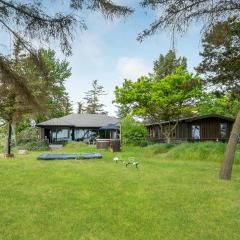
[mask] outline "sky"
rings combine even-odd
[[[77,108],[77,102],[82,101],[85,92],[91,89],[91,82],[96,79],[103,86],[108,95],[101,97],[101,100],[106,106],[105,110],[112,116],[116,116],[116,109],[112,102],[114,99],[114,92],[115,86],[120,86],[125,78],[131,79],[135,81],[138,77],[152,72],[153,65],[153,61],[157,59],[160,54],[166,54],[169,49],[173,46],[171,34],[167,32],[160,32],[152,36],[148,37],[141,43],[136,40],[139,33],[146,28],[156,17],[158,13],[149,11],[146,15],[146,9],[143,9],[137,5],[135,0],[114,0],[117,2],[129,5],[135,8],[135,13],[129,17],[123,18],[117,18],[112,21],[104,19],[99,13],[88,12],[84,13],[85,19],[88,29],[83,32],[77,31],[74,41],[72,43],[72,56],[65,58],[69,62],[72,69],[72,75],[66,82],[66,87],[73,105],[75,112]],[[201,50],[201,43],[200,26],[192,24],[187,33],[182,36],[177,36],[174,45],[177,55],[187,57],[188,61],[188,70],[192,72],[201,60],[199,53]],[[57,58],[65,59],[58,48],[53,41],[47,45],[56,50]],[[9,40],[9,36],[1,31],[0,37]],[[0,45],[1,51],[4,47]]]

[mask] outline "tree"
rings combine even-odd
[[[219,94],[219,92],[215,93],[216,92],[205,92],[201,98],[197,105],[197,112],[200,114],[209,114],[214,113],[229,117],[235,118],[236,115],[238,111],[240,103],[240,99],[234,98],[232,97],[232,93],[230,92],[223,93]]]
[[[43,114],[56,117],[60,115],[63,115],[69,111],[69,100],[64,85],[65,78],[71,75],[71,70],[66,62],[55,59],[54,55],[55,53],[51,50],[40,49],[38,52],[38,57],[42,62],[44,70],[44,75],[41,69],[34,63],[34,59],[29,55],[21,54],[19,46],[16,46],[13,58],[9,57],[8,61],[10,65],[9,67],[14,68],[16,72],[17,72],[26,79],[25,85],[31,90],[30,95],[31,93],[34,99],[41,99],[41,104],[37,107],[33,104],[29,104],[28,99],[24,97],[15,85],[8,84],[8,80],[11,76],[4,72],[1,74],[0,103],[0,116],[8,123],[7,144],[7,155],[11,157],[11,146],[12,128],[13,124],[19,126],[20,119],[21,120],[35,116],[34,117],[39,120]],[[44,77],[47,75],[47,79]]]
[[[140,4],[145,8],[150,8],[156,11],[158,18],[146,29],[138,36],[138,40],[142,41],[146,36],[154,35],[157,31],[164,30],[170,30],[173,34],[178,33],[182,34],[186,31],[193,22],[198,22],[202,24],[205,31],[218,22],[225,20],[229,17],[235,15],[240,18],[240,4],[239,0],[232,0],[228,1],[224,0],[219,0],[215,1],[209,0],[196,0],[192,1],[186,0],[142,0]]]
[[[77,102],[78,106],[77,113],[79,114],[83,114],[84,112],[84,106],[83,102]]]
[[[23,115],[28,114],[33,110],[28,105],[27,101],[23,98],[16,94],[16,90],[14,87],[3,82],[1,85],[0,92],[0,115],[2,119],[4,119],[7,123],[7,130],[6,151],[6,156],[12,157],[11,151],[12,135],[12,125],[14,121],[19,121]],[[9,76],[2,74],[1,78],[5,79]]]
[[[238,102],[240,98],[240,81],[239,83],[240,75],[239,67],[240,61],[240,52],[239,48],[240,38],[240,21],[236,17],[232,17],[226,21],[218,23],[210,29],[210,31],[205,34],[203,41],[203,52],[201,55],[203,56],[203,60],[197,69],[201,73],[206,74],[206,81],[215,86],[214,90],[223,93],[228,90],[230,96],[233,100]],[[240,131],[240,111],[236,117],[224,157],[224,160],[219,175],[221,179],[231,180],[232,169],[238,138]]]
[[[177,58],[176,56],[176,52],[173,50],[169,50],[167,54],[165,56],[162,54],[160,54],[159,58],[155,61],[154,62],[154,68],[153,66],[154,75],[157,79],[161,79],[176,72],[177,67],[181,67],[186,70],[187,68],[187,60],[185,57],[181,57]]]
[[[64,12],[56,11],[51,15],[47,9],[51,1],[45,1],[39,0],[28,2],[22,0],[18,1],[14,0],[10,1],[0,0],[0,7],[1,11],[0,18],[0,26],[20,42],[26,51],[30,53],[35,62],[36,65],[41,66],[41,62],[37,55],[37,53],[31,43],[33,39],[43,42],[48,42],[52,40],[57,40],[63,52],[67,55],[71,53],[71,46],[70,42],[74,39],[74,31],[77,27],[84,31],[87,27],[83,18],[77,15],[84,10],[99,12],[106,18],[111,18],[118,16],[125,16],[132,13],[134,11],[127,7],[115,4],[109,0],[90,0],[86,1],[80,0],[72,0],[64,1],[64,8]],[[36,105],[39,103],[31,93],[31,91],[25,83],[26,81],[25,77],[19,71],[15,71],[15,68],[11,68],[7,57],[0,53],[0,73],[4,73],[12,77],[4,79],[10,84],[14,86],[30,102]],[[51,9],[59,9],[60,4],[63,4],[63,2],[56,1],[52,1],[51,4],[54,5]]]
[[[37,98],[41,98],[41,106],[45,109],[44,114],[40,114],[36,117],[37,122],[45,120],[51,118],[56,118],[64,116],[72,112],[72,105],[70,101],[69,96],[66,90],[65,85],[66,80],[71,76],[71,68],[69,67],[69,63],[65,60],[61,60],[57,59],[53,50],[49,49],[47,50],[43,49],[39,49],[38,52],[39,59],[41,59],[42,65],[40,70],[34,63],[34,59],[31,58],[31,56],[21,60],[29,63],[22,63],[25,64],[24,69],[28,78],[35,79],[35,81],[30,81],[31,85],[29,85],[31,89],[35,89],[36,83],[38,87],[45,95]],[[42,69],[45,69],[43,74]],[[47,75],[47,78],[44,77]]]
[[[115,89],[115,99],[116,103],[125,105],[126,104],[131,104],[132,110],[135,115],[159,124],[163,120],[167,121],[174,120],[178,120],[179,118],[191,115],[196,103],[202,92],[202,82],[199,77],[191,74],[182,68],[178,68],[175,74],[169,75],[159,81],[155,81],[155,78],[149,77],[141,77],[135,83],[130,80],[125,80],[121,88],[117,87]],[[175,125],[169,129],[165,137],[168,142],[170,139],[171,133],[177,125]]]
[[[92,90],[90,90],[87,92],[85,92],[85,96],[84,99],[86,103],[85,104],[84,112],[86,113],[93,114],[107,114],[107,112],[103,110],[103,109],[105,105],[101,103],[99,97],[105,95],[106,95],[106,93],[103,88],[103,86],[99,85],[97,80],[94,80],[92,83]]]
[[[240,52],[239,48],[240,40],[240,21],[235,17],[231,17],[226,21],[217,23],[210,31],[206,33],[202,41],[203,45],[203,52],[199,54],[202,56],[203,60],[197,68],[197,70],[200,74],[204,74],[206,82],[211,87],[215,87],[213,89],[221,92],[230,91],[238,97],[240,93],[240,68],[239,70],[240,60],[239,56]]]
[[[120,105],[116,105],[117,109],[117,112],[116,113],[118,118],[122,119],[126,117],[131,114],[132,111],[131,106],[132,105],[126,104],[118,104]]]

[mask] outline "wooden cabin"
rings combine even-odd
[[[215,114],[210,114],[206,115],[198,116],[194,117],[184,118],[177,121],[165,121],[158,123],[145,124],[148,131],[148,140],[156,142],[164,142],[165,140],[166,133],[170,128],[174,130],[171,131],[171,140],[176,142],[189,141],[206,141],[210,140],[219,141],[226,141],[229,139],[234,119],[227,117]]]

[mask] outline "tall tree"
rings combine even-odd
[[[168,75],[174,74],[176,71],[177,67],[182,67],[183,69],[187,69],[187,60],[185,57],[181,57],[177,58],[176,56],[176,52],[173,50],[169,50],[166,55],[160,54],[159,58],[155,61],[154,62],[154,68],[153,66],[154,75],[158,78],[156,79],[161,79],[167,76]]]
[[[236,98],[233,97],[231,92],[222,93],[216,92],[218,93],[212,92],[204,92],[204,93],[197,105],[197,112],[200,114],[209,114],[214,113],[229,117],[235,118],[240,106],[240,99]]]
[[[118,118],[122,119],[128,117],[126,116],[131,115],[132,109],[130,104],[118,104],[117,106],[116,104],[117,110],[117,112],[116,113]]]
[[[240,41],[240,22],[237,17],[232,17],[226,21],[218,23],[210,29],[210,31],[206,33],[203,42],[203,54],[202,52],[203,59],[202,63],[199,65],[198,70],[201,73],[206,74],[206,79],[211,85],[215,86],[214,90],[223,93],[227,91],[231,94],[231,98],[239,102],[240,96],[240,72],[239,68],[240,60],[240,51],[239,47]],[[240,133],[240,111],[236,117],[236,121],[235,121],[227,147],[224,157],[224,160],[219,175],[221,179],[231,180],[231,176],[235,153],[238,140],[238,137]]]
[[[19,90],[14,84],[8,84],[8,78],[12,77],[4,72],[0,76],[1,82],[0,95],[0,116],[8,123],[7,144],[7,155],[11,155],[11,144],[12,128],[13,124],[18,125],[19,122],[25,118],[33,117],[38,120],[46,116],[56,117],[60,115],[65,115],[71,108],[64,84],[66,78],[70,76],[71,72],[67,62],[56,60],[53,50],[48,50],[40,49],[37,54],[43,65],[39,66],[35,64],[34,59],[29,55],[21,54],[21,49],[17,43],[16,45],[13,57],[8,59],[9,67],[14,68],[16,72],[17,72],[26,79],[25,85],[26,85],[28,89],[31,89],[31,93],[34,99],[41,99],[41,105],[29,104],[29,100],[23,96]],[[44,75],[42,70],[44,67]],[[44,77],[47,75],[47,79]]]
[[[169,75],[159,81],[155,81],[155,79],[151,77],[141,77],[135,82],[129,80],[125,80],[122,87],[115,87],[115,101],[119,104],[131,104],[132,110],[134,115],[144,118],[153,122],[159,123],[163,120],[168,121],[173,120],[177,120],[182,117],[191,115],[195,107],[196,102],[202,93],[202,82],[199,77],[191,74],[182,68],[178,68],[175,74]],[[172,132],[177,125],[169,128],[165,135],[166,140],[169,141]]]
[[[32,40],[35,40],[43,42],[48,42],[55,39],[60,45],[63,52],[67,55],[71,53],[71,44],[70,44],[74,37],[74,31],[77,27],[84,31],[87,27],[85,21],[79,15],[83,10],[99,12],[106,18],[111,19],[118,16],[125,16],[134,12],[130,8],[113,3],[111,0],[91,0],[85,1],[81,0],[55,1],[45,1],[39,0],[27,2],[22,0],[18,1],[14,0],[8,1],[0,0],[0,27],[8,32],[22,44],[25,50],[31,54],[36,64],[42,65],[32,44]],[[22,92],[22,95],[31,102],[38,103],[25,83],[26,80],[20,72],[15,71],[15,68],[10,68],[9,61],[4,55],[0,53],[0,72],[4,73],[10,76],[7,80],[9,84],[15,85],[15,88]],[[60,9],[64,3],[64,11],[59,11],[54,9]],[[52,5],[51,11],[49,11],[49,5]]]
[[[83,102],[77,102],[78,108],[77,109],[77,113],[80,114],[84,113],[84,106]]]
[[[65,60],[61,60],[57,59],[53,50],[49,49],[48,50],[42,49],[38,49],[38,56],[42,63],[41,68],[35,66],[34,61],[29,55],[27,58],[22,59],[22,61],[26,61],[24,69],[28,78],[35,79],[35,81],[31,81],[32,85],[29,85],[33,90],[36,83],[38,86],[45,95],[41,102],[42,108],[43,106],[46,111],[42,114],[37,115],[37,122],[45,120],[51,118],[61,117],[68,114],[72,112],[72,105],[65,87],[65,83],[67,79],[71,76],[71,69],[68,62]],[[47,75],[47,79],[43,77]],[[42,69],[45,69],[43,74]]]
[[[99,97],[107,94],[104,90],[103,86],[99,85],[97,80],[94,80],[92,83],[92,89],[87,92],[85,92],[85,98],[84,96],[85,104],[84,113],[95,114],[107,114],[107,112],[103,109],[105,105],[101,103]]]
[[[5,120],[7,124],[7,132],[6,137],[7,135],[6,144],[6,156],[12,157],[11,151],[12,137],[12,127],[13,123],[21,120],[24,115],[29,114],[35,110],[29,106],[33,106],[34,105],[29,105],[25,98],[21,97],[22,96],[17,93],[17,89],[15,89],[13,85],[9,85],[4,81],[10,76],[3,74],[1,75],[2,81],[0,89],[0,113],[1,119]]]
[[[206,30],[217,23],[217,22],[225,20],[229,17],[236,15],[238,17],[240,17],[240,4],[239,0],[196,0],[192,1],[188,0],[143,0],[139,3],[145,8],[150,8],[158,13],[156,15],[157,17],[153,23],[138,36],[138,40],[142,41],[146,36],[154,35],[157,31],[164,30],[170,30],[173,34],[178,33],[182,34],[188,29],[191,24],[195,22],[199,22],[203,26],[203,30]]]

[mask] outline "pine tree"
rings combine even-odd
[[[200,73],[204,74],[207,84],[211,86],[211,89],[223,94],[227,91],[230,95],[232,101],[239,101],[240,97],[240,72],[239,68],[240,60],[240,52],[239,48],[240,38],[240,20],[236,17],[232,17],[227,20],[216,24],[205,35],[203,41],[203,52],[201,53],[203,60],[197,69]],[[224,156],[224,160],[219,175],[220,179],[231,180],[232,169],[234,161],[234,158],[238,142],[238,137],[240,133],[240,110],[236,116],[236,118]]]
[[[84,113],[95,114],[107,114],[107,112],[102,109],[106,106],[104,104],[100,103],[100,101],[99,97],[107,94],[104,90],[103,86],[99,85],[97,80],[94,80],[92,83],[92,90],[90,90],[87,92],[85,92],[85,98],[84,96],[85,104]]]
[[[71,41],[75,38],[74,34],[77,28],[82,31],[87,29],[86,23],[81,16],[83,11],[92,11],[101,13],[105,18],[110,19],[121,16],[127,16],[134,11],[130,8],[114,3],[110,0],[90,0],[86,1],[80,0],[54,1],[46,1],[38,0],[34,1],[12,0],[10,1],[0,0],[0,28],[8,32],[11,36],[19,41],[26,52],[30,53],[36,65],[41,66],[42,63],[38,57],[37,52],[32,43],[35,40],[47,43],[51,41],[58,42],[63,53],[67,55],[71,54]],[[15,68],[11,68],[8,57],[0,52],[0,72],[11,76],[5,80],[14,87],[31,103],[38,104],[42,102],[37,100],[31,95],[31,89],[24,83],[28,80],[19,71],[15,71]],[[64,11],[58,11],[55,9],[59,9],[64,3]],[[48,9],[49,4],[53,5],[50,12]],[[47,73],[43,78],[48,79]],[[42,68],[43,73],[46,71]]]
[[[185,57],[181,57],[177,58],[176,56],[176,52],[173,50],[169,50],[167,54],[165,55],[161,54],[157,60],[155,61],[154,62],[154,68],[153,66],[154,75],[155,75],[157,79],[161,79],[169,75],[174,74],[176,73],[176,69],[179,67],[183,67],[181,68],[185,70],[187,69],[187,60]]]
[[[78,107],[77,110],[78,115],[79,114],[83,114],[84,112],[84,106],[83,102],[77,102]]]
[[[218,22],[225,20],[229,17],[236,15],[239,19],[240,15],[240,4],[239,0],[232,0],[228,1],[224,0],[180,0],[143,0],[139,3],[145,8],[149,8],[156,11],[156,18],[153,23],[138,36],[138,40],[142,41],[146,37],[154,34],[159,31],[164,30],[170,30],[174,37],[176,33],[184,33],[189,27],[192,23],[196,22],[200,22],[203,27],[203,30],[207,30]]]

